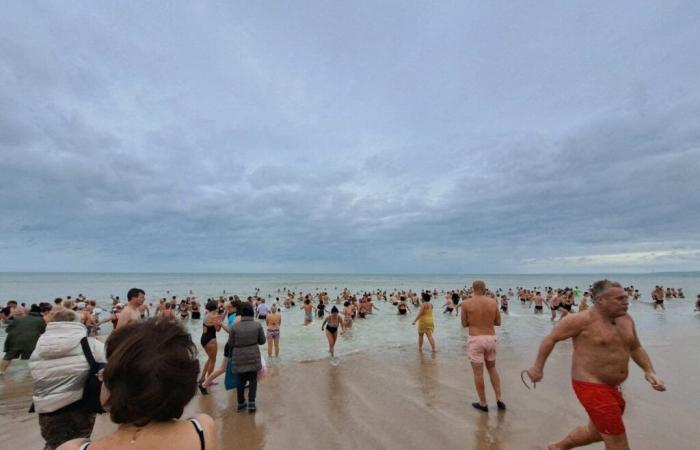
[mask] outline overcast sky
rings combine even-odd
[[[700,1],[557,2],[400,1],[180,2],[5,1],[0,16],[0,271],[67,271],[511,273],[700,270]]]

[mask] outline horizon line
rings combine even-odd
[[[618,272],[610,271],[588,272],[503,272],[463,273],[405,272],[375,272],[371,273],[349,272],[183,272],[179,271],[131,272],[116,271],[112,272],[94,271],[0,271],[0,274],[65,274],[78,275],[82,274],[117,275],[319,275],[330,276],[334,275],[377,276],[470,276],[474,275],[489,276],[501,276],[505,275],[524,276],[551,275],[576,275],[580,276],[591,275],[648,275],[671,274],[700,274],[700,270],[689,270],[685,271],[663,271],[641,272]]]

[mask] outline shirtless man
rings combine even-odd
[[[663,287],[657,285],[653,291],[652,292],[652,300],[654,301],[654,305],[653,305],[655,310],[660,306],[661,308],[665,310],[664,303],[664,292]]]
[[[462,326],[469,329],[469,335],[467,343],[468,356],[474,373],[474,379],[479,401],[472,403],[473,407],[484,412],[488,412],[488,407],[486,401],[483,369],[485,364],[496,396],[498,410],[505,410],[506,406],[501,399],[500,378],[495,366],[496,352],[496,345],[495,326],[501,326],[501,318],[497,302],[486,294],[486,287],[484,281],[477,280],[472,283],[474,295],[461,304],[461,318]]]
[[[533,300],[535,305],[534,310],[534,314],[543,314],[543,299],[541,293],[542,292],[537,291]]]
[[[133,288],[128,291],[127,297],[128,301],[127,306],[123,308],[119,316],[116,328],[117,329],[121,328],[132,322],[137,322],[141,320],[141,313],[140,308],[145,299],[145,292],[142,290],[137,288]]]
[[[644,377],[656,391],[666,390],[664,383],[656,374],[649,357],[639,341],[632,318],[627,313],[629,296],[619,283],[601,279],[592,285],[591,293],[596,305],[585,311],[570,315],[560,321],[542,342],[535,363],[527,372],[533,383],[542,380],[544,365],[556,343],[569,338],[573,338],[572,379],[573,390],[591,418],[588,424],[576,428],[560,441],[549,445],[550,450],[570,449],[604,440],[606,450],[630,449],[622,420],[625,404],[619,385],[628,378],[628,367],[630,357],[644,372]]]

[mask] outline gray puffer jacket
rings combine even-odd
[[[232,349],[232,370],[234,373],[257,372],[262,368],[260,351],[258,346],[266,343],[266,339],[263,327],[249,316],[243,318],[232,327],[229,338],[229,344]]]

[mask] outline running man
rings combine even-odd
[[[526,373],[534,383],[542,380],[545,363],[556,343],[569,338],[573,338],[572,377],[573,390],[590,417],[589,423],[574,429],[560,441],[547,447],[551,450],[569,449],[604,440],[606,450],[630,449],[622,417],[626,406],[619,385],[627,379],[630,357],[644,372],[644,377],[656,391],[666,390],[664,383],[656,374],[649,357],[639,341],[632,318],[628,314],[628,294],[619,283],[606,280],[594,282],[590,293],[596,304],[590,309],[563,318],[542,342],[535,363]]]
[[[473,370],[475,385],[479,401],[471,404],[474,408],[484,412],[489,412],[486,400],[483,370],[485,364],[496,396],[498,410],[505,410],[506,406],[501,398],[500,377],[495,367],[496,353],[496,343],[495,326],[501,326],[501,318],[498,305],[491,297],[487,296],[485,283],[481,280],[475,280],[472,284],[474,295],[462,303],[461,312],[461,321],[464,328],[469,328],[469,335],[467,343],[468,356]]]

